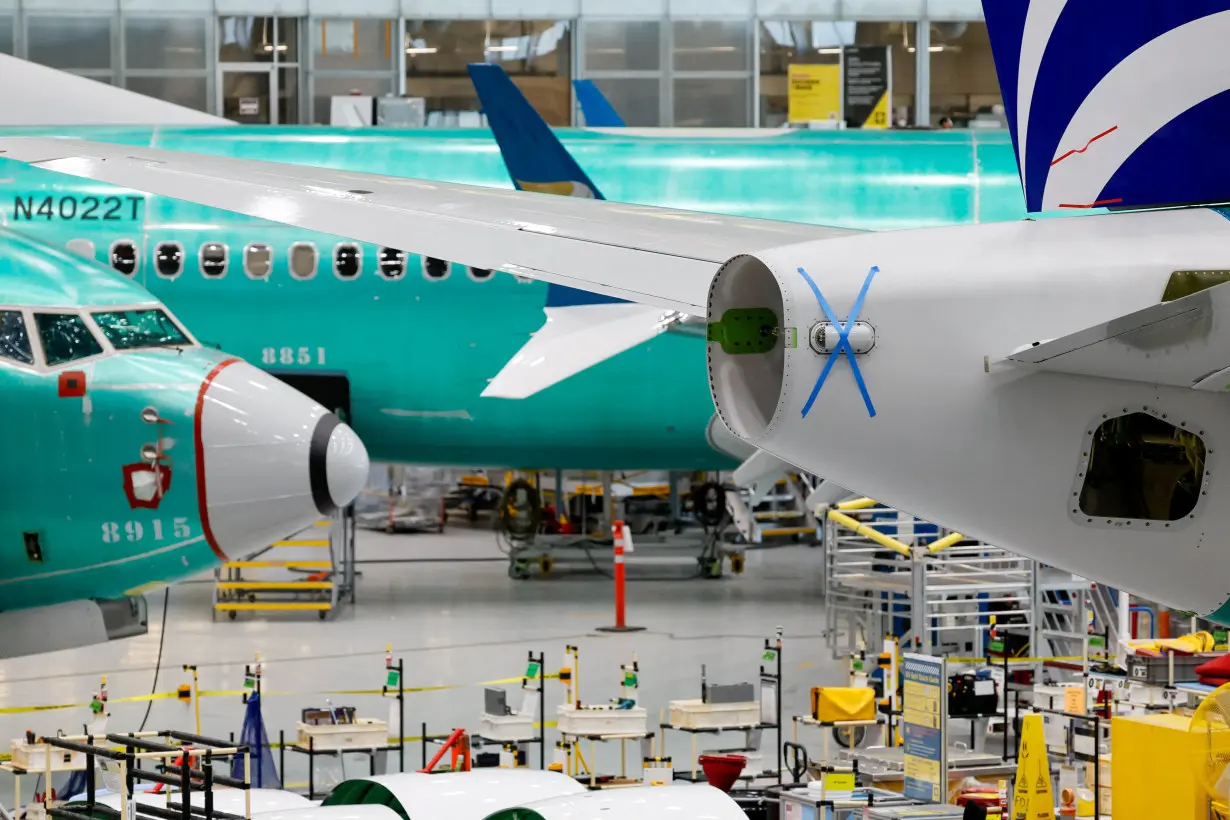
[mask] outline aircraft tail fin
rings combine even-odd
[[[592,79],[577,79],[572,82],[585,119],[586,126],[595,128],[612,127],[625,127],[625,122]]]
[[[1224,44],[1230,40],[1230,0],[1191,0],[1181,3],[1159,3],[1154,0],[1119,0],[1109,13],[1107,4],[1048,0],[983,0],[988,30],[1029,211],[1142,208],[1230,202],[1230,164],[1223,162],[1224,137],[1230,114],[1230,73],[1224,69]]]
[[[75,126],[106,125],[129,126],[212,126],[233,124],[228,120],[131,91],[0,53],[0,127],[29,126]]]
[[[502,67],[492,64],[470,64],[468,70],[514,186],[519,190],[595,199],[604,199],[600,191],[517,87]],[[551,283],[548,288],[547,307],[566,307],[576,305],[601,304],[624,301]]]

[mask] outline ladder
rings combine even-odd
[[[806,478],[795,473],[775,479],[770,478],[749,487],[738,487],[728,490],[726,497],[727,507],[736,530],[746,543],[758,545],[804,541],[815,542],[821,530],[813,512],[805,502],[812,489]]]
[[[341,604],[354,601],[354,519],[352,510],[345,510],[272,544],[248,559],[227,562],[216,568],[212,614],[224,613],[234,621],[240,612],[311,611],[323,621],[338,610]]]

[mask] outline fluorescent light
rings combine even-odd
[[[928,47],[928,51],[932,53],[937,53],[945,51],[946,47],[943,45],[933,45]],[[908,52],[913,53],[916,51],[916,48],[911,46],[906,48]],[[959,50],[958,48],[953,50]]]
[[[489,52],[511,52],[516,51],[518,47],[514,45],[502,45],[498,46],[488,46],[484,49]]]
[[[438,52],[438,48],[434,47],[412,47],[405,49],[405,53],[412,55],[433,54]]]
[[[830,47],[828,48],[821,48],[817,49],[817,53],[823,55],[838,55],[843,53],[843,49],[839,47]]]

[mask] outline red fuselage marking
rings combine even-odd
[[[228,358],[217,364],[206,376],[199,389],[195,406],[194,421],[194,440],[196,455],[196,475],[199,512],[203,534],[210,548],[221,561],[228,561],[229,557],[222,551],[216,541],[210,524],[207,503],[205,464],[205,454],[202,437],[202,420],[205,395],[214,380],[222,370],[230,365],[240,361],[238,358]]]
[[[1117,130],[1117,125],[1095,136],[1088,141],[1085,146],[1079,149],[1074,149],[1067,152],[1051,162],[1052,167],[1075,154],[1081,154],[1087,151],[1093,143]],[[1069,206],[1060,206],[1064,208]]]
[[[1057,207],[1064,208],[1088,209],[1122,203],[1123,198],[1115,198],[1113,199],[1100,200],[1087,204],[1061,204]]]

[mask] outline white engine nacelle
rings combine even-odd
[[[1220,452],[1230,445],[1230,397],[1215,392],[1116,378],[1075,375],[1004,361],[1015,350],[1106,323],[1093,334],[1108,337],[1111,357],[1140,363],[1139,374],[1209,346],[1223,317],[1209,310],[1169,335],[1116,331],[1116,319],[1158,304],[1175,271],[1215,271],[1230,267],[1230,222],[1214,211],[1168,211],[860,235],[778,248],[733,258],[720,269],[710,288],[708,361],[712,395],[720,417],[736,435],[814,473],[946,527],[1169,605],[1230,619],[1230,551],[1220,539],[1230,528],[1230,484],[1221,480]],[[866,295],[857,316],[849,315],[861,291]],[[840,342],[847,323],[849,353]]]

